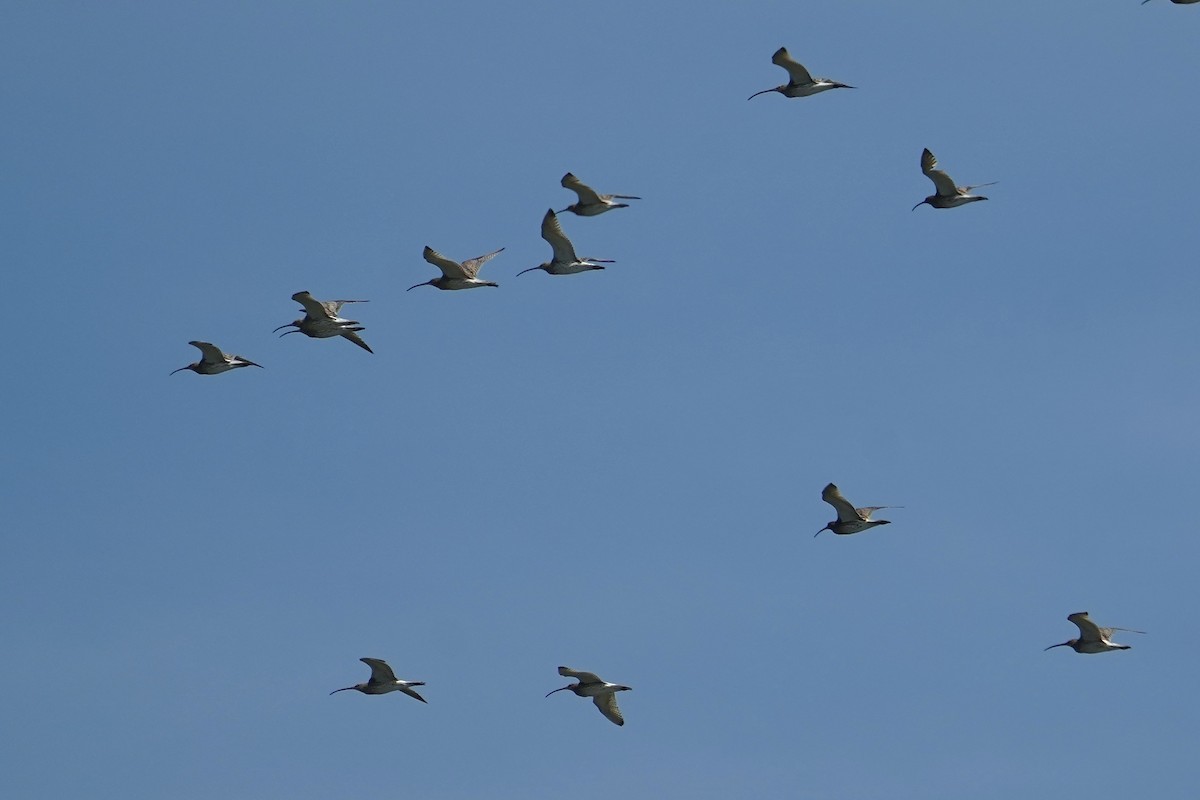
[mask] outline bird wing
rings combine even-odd
[[[547,211],[542,223],[541,230],[541,237],[548,242],[552,248],[555,260],[567,263],[572,263],[579,260],[572,244],[565,234],[553,210]]]
[[[558,673],[562,676],[576,679],[582,684],[605,683],[600,677],[594,673],[584,671],[580,671],[564,666],[559,666]]]
[[[561,180],[562,186],[575,192],[578,196],[580,204],[585,205],[597,205],[602,204],[602,200],[598,193],[590,187],[583,183],[573,174],[568,172]]]
[[[423,251],[423,258],[428,262],[438,267],[446,278],[469,279],[473,276],[468,273],[462,264],[451,260],[426,245]]]
[[[892,506],[879,506],[875,507],[864,507],[855,509],[856,514],[864,521],[869,521],[874,511],[890,508],[896,508]]]
[[[341,308],[344,304],[351,303],[355,303],[370,302],[365,300],[331,300],[322,302],[321,304],[330,317],[334,318],[338,317]]]
[[[462,268],[471,278],[475,278],[478,274],[480,267],[485,263],[493,258],[505,249],[502,247],[490,253],[466,260],[462,264]]]
[[[858,511],[849,501],[844,498],[835,484],[829,483],[822,491],[821,498],[826,502],[833,506],[837,512],[839,522],[849,522],[863,520]]]
[[[307,316],[311,319],[315,320],[336,318],[336,308],[331,312],[328,304],[316,299],[307,291],[301,291],[292,295],[292,299],[301,304]]]
[[[945,196],[953,196],[959,193],[953,180],[944,171],[936,169],[938,163],[936,158],[928,148],[923,150],[921,161],[921,170],[934,184],[938,195]]]
[[[1100,642],[1108,638],[1103,632],[1088,616],[1087,612],[1077,612],[1069,615],[1068,620],[1076,625],[1080,631],[1080,643]]]
[[[202,354],[202,361],[208,363],[221,363],[227,361],[227,356],[217,347],[209,342],[197,341],[190,341],[189,344],[199,349]]]
[[[623,726],[624,720],[618,706],[615,693],[606,693],[593,696],[593,701],[596,706],[605,717],[618,726]]]
[[[395,683],[397,679],[392,669],[384,660],[375,658],[364,657],[359,659],[370,667],[371,671],[370,683],[377,684]]]
[[[1100,631],[1106,639],[1110,639],[1114,632],[1117,631],[1131,632],[1141,634],[1145,634],[1145,632],[1143,631],[1118,627],[1103,627],[1099,629]]]
[[[341,336],[347,339],[368,352],[373,354],[373,351],[357,333],[352,330],[346,329],[341,332]]]
[[[792,58],[785,47],[780,47],[772,57],[772,63],[785,69],[789,75],[790,83],[796,85],[810,84],[814,82],[812,76],[806,68]]]
[[[424,703],[428,703],[419,693],[412,689],[408,687],[401,687],[400,691]]]

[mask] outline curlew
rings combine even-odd
[[[425,699],[410,687],[426,685],[423,681],[406,681],[397,679],[391,667],[382,659],[364,657],[359,659],[371,668],[371,676],[368,682],[336,690],[329,694],[350,690],[356,690],[365,694],[376,695],[399,691],[427,704]]]
[[[549,209],[544,216],[541,227],[541,236],[552,246],[553,259],[538,266],[522,270],[518,275],[534,270],[541,269],[552,275],[567,275],[592,270],[601,270],[605,268],[600,264],[616,262],[607,259],[583,258],[578,257],[572,244],[563,231],[561,226],[553,209]]]
[[[419,286],[430,285],[443,290],[457,290],[488,286],[497,287],[498,283],[482,280],[477,277],[480,267],[505,249],[503,247],[490,253],[460,262],[452,261],[426,245],[423,251],[423,258],[440,269],[443,274],[438,278],[409,287],[408,291]]]
[[[816,537],[825,530],[829,530],[838,535],[847,535],[857,533],[879,525],[891,524],[889,520],[872,520],[871,516],[874,511],[886,508],[896,508],[900,506],[882,506],[855,508],[849,501],[844,498],[835,484],[830,483],[822,491],[821,496],[823,500],[833,506],[837,513],[838,519],[830,522],[815,534]]]
[[[190,370],[203,375],[214,375],[238,368],[252,366],[263,368],[259,365],[240,356],[225,353],[209,342],[195,341],[190,341],[189,344],[199,349],[202,354],[201,360],[172,371],[172,375],[183,370]]]
[[[276,328],[274,332],[290,327],[296,328],[281,334],[281,338],[289,334],[298,332],[312,338],[327,338],[339,336],[345,338],[370,353],[374,352],[357,333],[365,329],[357,321],[340,318],[338,314],[343,304],[352,303],[369,302],[362,300],[339,300],[321,301],[316,299],[307,291],[301,291],[292,295],[291,299],[299,303],[305,312],[304,317],[286,325]]]
[[[627,208],[630,204],[613,202],[614,199],[643,199],[639,197],[614,194],[599,194],[593,189],[586,185],[569,171],[561,180],[562,186],[575,192],[578,197],[578,202],[570,205],[558,213],[564,213],[568,211],[581,216],[595,216],[616,208]]]
[[[1117,650],[1123,650],[1132,649],[1127,645],[1114,644],[1110,639],[1114,631],[1123,631],[1144,634],[1144,631],[1114,627],[1098,627],[1088,616],[1088,612],[1078,612],[1070,614],[1067,619],[1080,629],[1080,637],[1045,648],[1047,650],[1062,646],[1069,646],[1077,653],[1091,654]]]
[[[856,88],[827,78],[814,78],[805,67],[791,57],[785,47],[780,47],[772,57],[772,63],[785,69],[789,76],[789,83],[757,92],[751,95],[748,100],[759,95],[772,92],[778,92],[789,98],[806,97],[831,89],[850,88]]]
[[[569,690],[580,697],[592,697],[596,706],[605,717],[618,726],[622,726],[624,721],[616,701],[615,692],[631,690],[631,687],[606,682],[594,673],[574,670],[568,667],[560,666],[557,671],[561,676],[574,678],[579,681],[548,693],[547,697],[559,691]]]
[[[921,170],[935,185],[936,193],[929,196],[913,207],[912,211],[923,204],[928,204],[935,208],[951,208],[975,201],[988,200],[986,196],[969,195],[970,190],[984,186],[995,185],[995,181],[987,183],[968,186],[958,187],[945,171],[937,169],[937,159],[928,148],[923,150],[921,161]]]

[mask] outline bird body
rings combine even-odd
[[[955,185],[954,181],[944,171],[937,169],[937,159],[927,147],[922,153],[921,162],[922,172],[934,183],[936,192],[914,206],[913,210],[923,204],[928,204],[935,208],[951,208],[977,201],[988,200],[985,196],[970,195],[970,190],[984,186],[992,185],[996,182],[960,187]]]
[[[350,690],[355,690],[365,694],[374,695],[385,694],[395,691],[399,691],[422,702],[427,703],[424,698],[409,687],[426,685],[423,681],[406,681],[397,679],[392,669],[383,659],[365,657],[359,659],[371,668],[371,676],[368,682],[336,690],[329,694]]]
[[[1114,650],[1129,650],[1130,646],[1113,643],[1110,638],[1116,630],[1144,634],[1144,631],[1114,627],[1099,627],[1090,619],[1087,612],[1076,612],[1069,615],[1067,619],[1078,627],[1080,631],[1080,637],[1044,648],[1048,650],[1055,647],[1066,646],[1071,647],[1076,653],[1091,654],[1106,652]]]
[[[872,512],[886,508],[894,508],[898,506],[884,506],[856,508],[842,496],[837,486],[831,483],[822,490],[821,499],[834,507],[839,518],[828,523],[826,527],[818,531],[816,535],[825,530],[829,530],[838,535],[847,535],[861,532],[875,526],[890,524],[889,520],[875,520],[871,519]]]
[[[199,349],[202,354],[201,360],[172,371],[171,375],[183,370],[190,370],[203,375],[212,375],[221,373],[237,368],[251,366],[260,367],[262,366],[240,356],[225,353],[211,343],[200,341],[190,341],[189,344]]]
[[[805,67],[791,57],[785,47],[780,47],[772,56],[772,63],[785,69],[790,77],[788,83],[752,94],[748,99],[765,93],[778,92],[789,98],[806,97],[831,89],[846,88],[856,88],[827,78],[814,78]]]
[[[560,691],[568,690],[580,697],[592,697],[595,705],[605,717],[618,726],[624,725],[623,717],[617,705],[615,693],[632,689],[627,686],[606,682],[594,673],[576,670],[561,665],[557,670],[561,676],[574,678],[578,682],[549,692],[546,697]]]
[[[505,249],[503,247],[490,253],[460,262],[453,261],[426,245],[423,251],[423,259],[442,270],[442,276],[429,281],[412,286],[408,290],[425,285],[431,285],[443,290],[454,290],[469,289],[484,286],[497,287],[497,283],[479,279],[478,274],[480,267]]]
[[[605,268],[602,264],[615,262],[606,259],[586,258],[578,257],[571,242],[564,233],[553,209],[548,209],[541,224],[541,236],[552,246],[552,259],[538,266],[523,270],[518,275],[535,270],[540,269],[552,275],[564,275],[593,270],[601,270]]]
[[[641,197],[611,194],[599,194],[569,172],[563,176],[560,182],[562,186],[575,192],[578,197],[578,202],[570,205],[558,213],[564,213],[568,211],[581,216],[594,216],[616,208],[628,208],[629,204],[612,202],[616,199],[641,199]]]
[[[293,326],[295,330],[286,331],[282,336],[299,332],[311,338],[328,338],[340,336],[347,339],[368,352],[373,353],[371,349],[358,334],[363,328],[358,321],[343,319],[338,315],[343,304],[368,302],[363,300],[341,300],[321,301],[316,299],[307,291],[301,291],[292,295],[292,299],[301,304],[305,313],[304,317],[286,325],[276,328],[274,332]]]

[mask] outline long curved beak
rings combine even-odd
[[[542,269],[541,265],[535,267],[531,268],[520,271],[517,275],[518,276],[527,272]]]
[[[566,213],[571,210],[570,209],[569,207],[559,211],[555,211],[555,214],[559,214]]]
[[[292,327],[297,327],[295,323],[290,323],[278,327],[271,332],[277,332],[285,328]],[[291,332],[297,332],[295,331],[288,331]]]
[[[353,687],[347,687],[340,689],[334,691],[330,693],[330,695],[342,691],[352,690],[356,688],[356,687],[351,686]]]
[[[831,528],[827,525],[826,527],[821,529],[815,534],[814,535],[814,539],[815,537],[820,535],[818,534],[827,530],[831,530]]]
[[[565,690],[570,689],[573,684],[554,690],[546,695],[544,697],[548,697],[554,693]]]
[[[1065,646],[1069,646],[1070,642],[1066,642],[1053,645],[1043,649],[1045,651],[1056,647]]]
[[[191,365],[187,365],[184,367],[182,367],[171,372],[170,375],[172,375],[180,371],[190,369]]]
[[[300,332],[300,328],[296,328],[298,329],[286,331],[285,333],[281,334],[279,338],[281,338],[289,334],[294,333]],[[275,329],[278,330],[280,329]]]
[[[746,99],[753,99],[753,97],[763,94],[778,91],[778,88],[772,88],[760,91],[753,94]]]
[[[426,285],[431,285],[432,281],[429,282],[425,282],[417,284],[406,289],[406,291],[410,291],[415,288]]]

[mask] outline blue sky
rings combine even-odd
[[[1195,103],[1200,7],[1122,2],[657,4],[558,3],[7,3],[1,8],[0,247],[6,298],[33,335],[9,338],[4,422],[5,553],[0,570],[6,660],[1,794],[14,797],[328,798],[356,794],[419,798],[910,798],[1193,797],[1197,723],[1193,627],[1199,547],[1191,518],[1200,447],[1195,203],[1200,114]],[[568,169],[600,190],[644,197],[630,209],[561,222],[581,253],[618,262],[580,276],[514,275],[548,258],[540,217],[574,200],[557,182]],[[270,333],[298,315],[289,295],[304,288],[319,298],[353,298],[372,356],[344,342]],[[892,525],[852,537],[812,536],[832,515],[819,490],[832,480],[858,505],[893,504]],[[1102,624],[1145,629],[1130,651],[1089,657],[1044,647],[1075,635],[1066,614],[1084,609]],[[426,244],[458,260],[505,247],[482,271],[499,289],[403,291],[437,274],[420,256]],[[998,180],[986,202],[951,210],[909,209],[932,190],[918,163],[927,146],[960,184]],[[781,44],[814,72],[861,88],[802,99],[748,95],[784,81],[769,57]],[[562,663],[626,684],[623,729],[559,687]],[[384,657],[429,700],[327,693],[367,678],[359,656]],[[189,339],[205,339],[266,366],[213,377],[167,373],[197,358]]]

